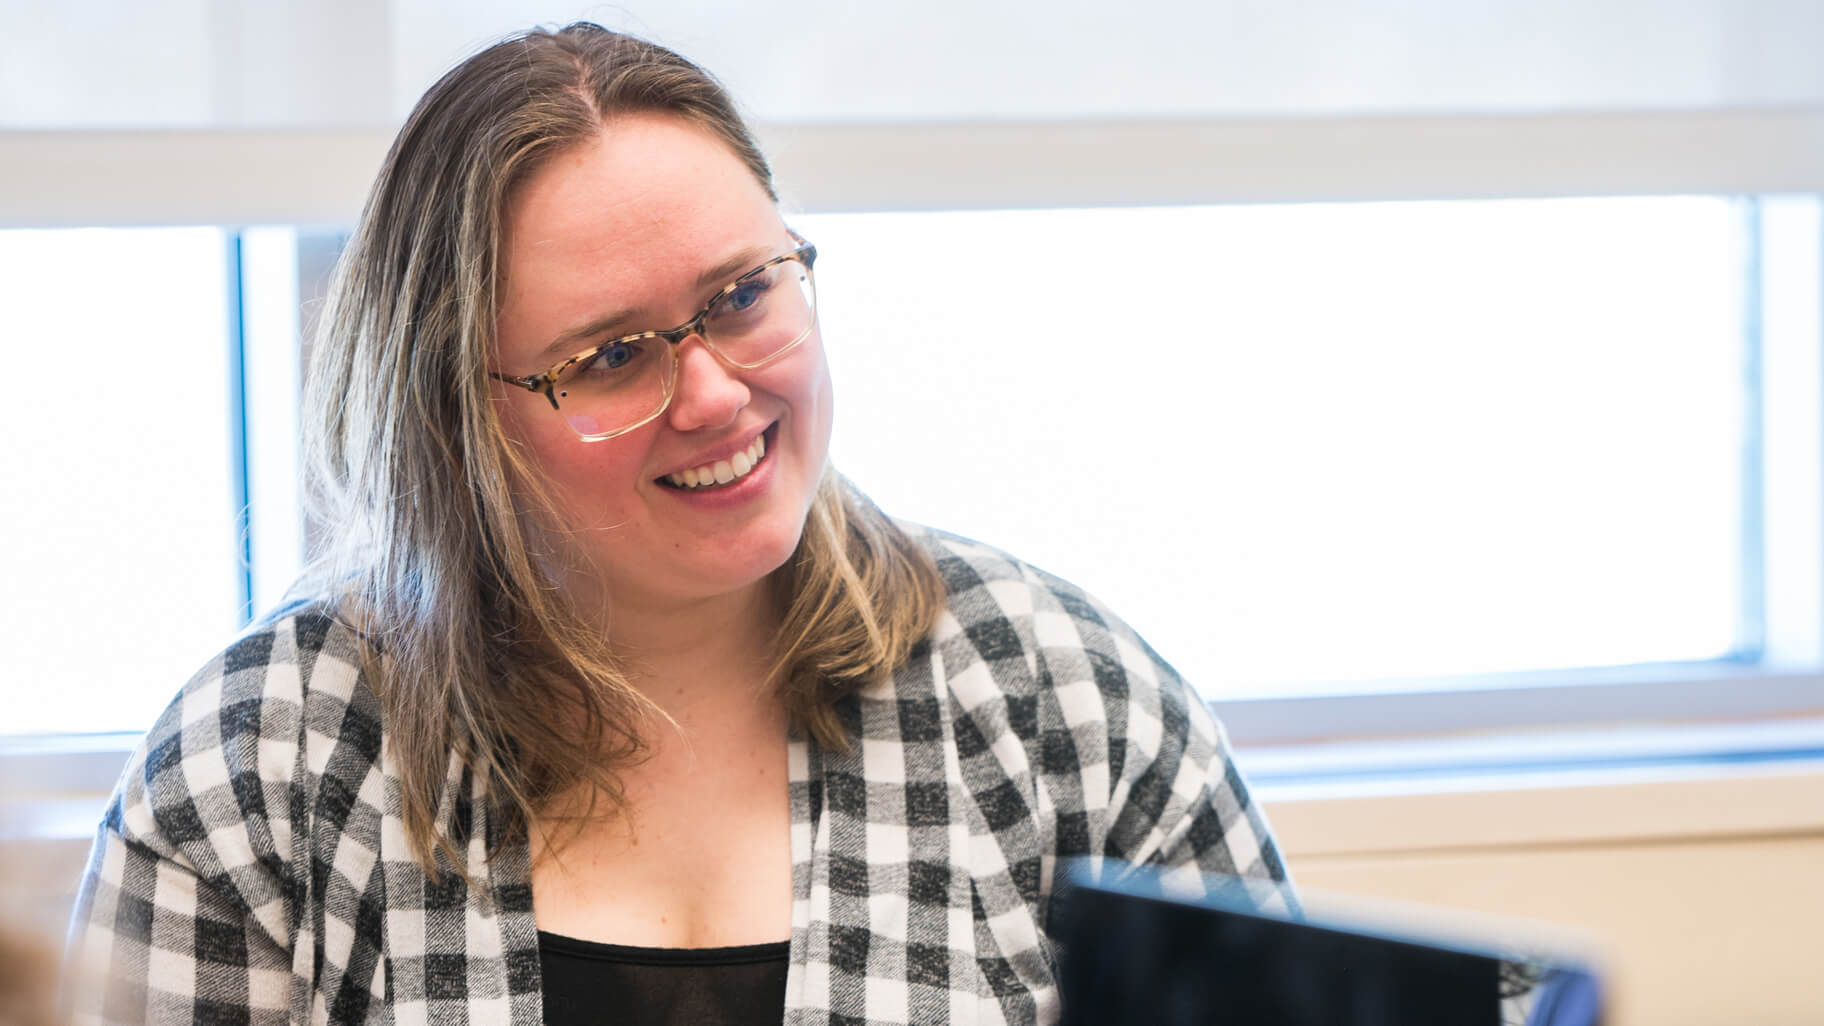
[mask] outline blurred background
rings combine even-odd
[[[181,682],[291,583],[311,531],[298,508],[297,400],[316,303],[390,136],[421,91],[460,58],[515,29],[585,18],[669,44],[720,75],[761,131],[795,227],[819,246],[819,299],[839,397],[834,460],[891,513],[983,539],[1083,585],[1124,615],[1217,706],[1305,884],[1546,921],[1585,930],[1615,971],[1621,1023],[1824,1021],[1824,994],[1803,954],[1824,908],[1824,68],[1824,4],[1813,0],[1343,0],[1086,3],[630,3],[176,0],[0,0],[0,347],[14,376],[1,416],[0,824],[7,905],[48,929],[61,920],[97,814],[127,751]]]

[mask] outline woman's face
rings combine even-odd
[[[661,416],[631,432],[598,442],[583,442],[542,394],[494,382],[505,429],[528,456],[553,497],[553,516],[536,518],[564,566],[588,567],[562,578],[575,600],[651,610],[751,589],[793,554],[824,466],[832,421],[831,382],[816,328],[803,343],[775,362],[755,370],[733,371],[692,336],[678,347],[677,387],[670,405]],[[764,190],[743,163],[713,136],[678,119],[657,115],[616,117],[599,137],[559,153],[524,184],[508,207],[495,371],[514,376],[538,375],[563,358],[615,337],[683,324],[735,277],[797,246]],[[730,460],[764,436],[764,455],[743,478],[705,488],[681,489],[668,476]],[[590,325],[595,328],[579,341],[557,342]]]

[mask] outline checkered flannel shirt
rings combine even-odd
[[[933,551],[948,589],[948,605],[929,640],[886,682],[842,700],[841,718],[857,742],[840,754],[795,736],[789,748],[794,901],[784,1021],[790,1024],[1025,1024],[1057,1018],[1054,960],[1044,930],[1047,895],[1060,858],[1089,856],[1176,867],[1177,887],[1195,889],[1205,874],[1244,874],[1290,885],[1266,825],[1229,760],[1220,730],[1194,692],[1127,627],[1073,586],[974,542],[916,529]],[[485,784],[453,763],[440,820],[467,842],[477,886],[447,874],[434,884],[409,854],[379,703],[360,669],[360,639],[322,611],[304,609],[253,629],[186,685],[129,763],[98,834],[78,906],[72,955],[112,985],[78,989],[77,1022],[189,1023],[541,1024],[540,965],[526,845],[509,845],[486,864],[480,857],[492,830]]]

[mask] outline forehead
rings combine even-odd
[[[774,205],[751,171],[720,139],[700,128],[667,115],[629,115],[612,119],[598,136],[559,152],[525,182],[508,203],[503,250],[502,345],[560,333],[574,321],[619,311],[660,313],[654,305],[693,300],[696,276],[745,248],[768,245],[786,237]]]

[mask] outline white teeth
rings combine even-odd
[[[713,464],[667,475],[666,480],[675,486],[683,488],[697,488],[728,483],[745,476],[760,462],[766,451],[764,435],[757,437],[746,450]]]

